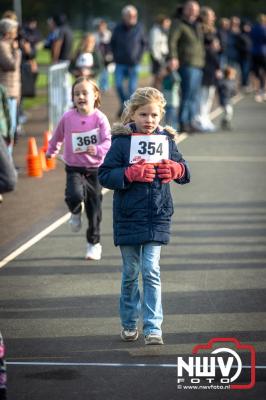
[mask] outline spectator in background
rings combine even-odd
[[[103,61],[104,66],[103,67],[99,77],[99,86],[102,91],[107,91],[109,88],[109,68],[113,61],[113,55],[110,42],[111,40],[112,32],[108,28],[106,21],[102,20],[98,23],[98,28],[95,34],[96,42],[96,46],[99,50],[101,54]]]
[[[179,110],[179,123],[181,131],[190,133],[194,131],[193,122],[197,112],[198,98],[201,85],[202,75],[202,71],[205,61],[203,35],[201,27],[198,20],[200,9],[198,2],[194,1],[189,1],[184,4],[182,11],[182,17],[173,20],[169,34],[169,57],[173,60],[181,78],[181,100]]]
[[[50,16],[47,20],[47,24],[49,32],[45,40],[44,44],[44,48],[50,50],[51,54],[51,59],[53,59],[52,48],[53,50],[53,44],[58,34],[58,30],[55,23],[54,19],[51,17]]]
[[[7,19],[5,18],[10,19],[16,21],[18,24],[18,19],[16,14],[15,11],[11,10],[6,10],[2,15],[2,19]]]
[[[228,65],[229,65],[237,69],[238,69],[239,63],[239,55],[237,45],[238,40],[240,32],[240,18],[236,16],[232,16],[230,19],[230,27],[228,35],[227,50]]]
[[[0,203],[2,203],[3,199],[3,194],[7,192],[13,191],[15,188],[17,180],[17,173],[14,166],[13,162],[8,153],[8,149],[5,142],[1,134],[0,136]]]
[[[220,59],[220,68],[224,68],[228,63],[227,48],[228,44],[228,40],[230,25],[230,20],[227,18],[221,18],[219,21],[217,33],[218,38],[220,42],[220,48],[221,46],[220,53],[219,57]]]
[[[19,123],[22,124],[26,122],[27,118],[23,111],[23,98],[28,97],[36,97],[36,83],[38,75],[38,66],[36,58],[37,54],[36,46],[41,40],[41,35],[37,27],[37,22],[35,18],[30,18],[20,30],[19,41],[19,45],[22,52],[21,73],[21,100],[19,110]]]
[[[21,50],[20,52],[17,39],[18,25],[17,21],[5,18],[0,21],[0,83],[6,88],[7,92],[9,108],[11,119],[11,128],[10,133],[11,139],[8,148],[11,156],[13,152],[13,146],[17,123],[17,110],[20,99],[21,91],[21,73],[20,69],[21,63]]]
[[[10,143],[11,139],[11,117],[9,109],[8,98],[6,88],[2,85],[0,83],[0,134],[4,139],[7,146]]]
[[[111,46],[114,57],[114,62],[116,63],[115,74],[115,84],[120,102],[119,118],[121,116],[124,102],[131,96],[136,89],[138,84],[138,78],[140,67],[141,58],[142,58],[146,44],[146,40],[142,26],[138,21],[138,11],[133,5],[127,5],[122,10],[122,22],[115,27],[111,40]],[[126,91],[124,87],[124,81],[128,78],[128,86]]]
[[[238,36],[236,45],[237,47],[239,58],[239,63],[241,74],[241,86],[244,91],[247,92],[249,91],[249,78],[251,66],[252,49],[251,30],[251,23],[247,21],[241,21],[241,30]]]
[[[52,17],[55,27],[55,31],[54,29],[55,34],[51,44],[52,62],[55,63],[62,61],[71,60],[71,55],[73,39],[73,34],[71,29],[67,22],[67,18],[65,14],[59,14],[61,15],[56,15]]]
[[[36,46],[41,42],[42,38],[42,36],[38,28],[37,20],[33,17],[30,17],[22,27],[24,39],[25,37],[30,44],[32,49],[34,53],[34,57],[36,58]]]
[[[205,58],[205,65],[203,69],[203,75],[202,79],[198,105],[198,111],[193,122],[193,126],[197,128],[197,130],[204,132],[212,132],[216,129],[210,118],[210,114],[215,95],[217,77],[221,77],[222,72],[220,69],[219,55],[220,47],[220,43],[218,39],[215,24],[216,17],[213,9],[205,6],[200,9],[200,19],[204,36]]]
[[[80,44],[77,48],[76,54],[71,62],[70,67],[70,72],[77,78],[81,76],[86,76],[84,77],[90,78],[97,79],[100,72],[103,67],[103,63],[101,55],[99,51],[96,47],[96,41],[94,33],[86,33],[82,40]]]
[[[160,78],[159,80],[160,69],[164,66],[166,58],[169,52],[168,45],[168,34],[171,23],[171,19],[165,15],[161,14],[156,17],[156,22],[152,27],[150,31],[149,38],[149,46],[151,61],[152,73],[154,78],[152,85],[153,86],[160,90]]]
[[[11,121],[8,104],[8,100],[6,90],[4,86],[0,85],[0,204],[3,200],[3,193],[5,193],[14,190],[16,184],[17,178],[17,173],[15,169],[11,158],[8,152],[7,146],[10,142],[10,135]],[[1,335],[0,340],[1,342]]]
[[[266,100],[266,90],[265,86],[266,70],[266,14],[260,14],[257,19],[258,21],[254,26],[251,32],[252,44],[252,54],[253,70],[257,79],[259,83],[259,87],[255,95],[255,101],[262,102]]]
[[[180,102],[180,97],[179,93],[180,89],[180,80],[181,82],[180,76],[175,67],[174,61],[169,61],[165,66],[165,67],[160,69],[159,79],[161,83],[161,90],[164,96],[166,101],[164,121],[166,125],[170,125],[172,127],[176,130],[178,129],[178,109]]]

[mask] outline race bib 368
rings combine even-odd
[[[76,133],[72,133],[72,148],[74,153],[79,153],[87,151],[88,146],[92,144],[95,145],[98,143],[99,139],[99,128],[98,128],[85,132]]]

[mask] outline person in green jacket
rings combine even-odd
[[[180,131],[191,133],[194,129],[193,125],[193,121],[197,111],[199,90],[201,86],[202,73],[205,62],[205,56],[202,30],[198,20],[200,9],[198,2],[194,1],[187,1],[184,5],[180,18],[174,19],[171,26],[169,34],[169,54],[170,62],[174,64],[180,75],[181,79],[181,98],[179,112],[179,119]]]

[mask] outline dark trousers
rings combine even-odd
[[[87,241],[92,244],[100,243],[100,225],[102,218],[102,201],[101,186],[98,179],[98,169],[96,168],[90,169],[79,167],[66,166],[66,179],[65,200],[71,213],[76,214],[80,212],[82,207],[81,204],[83,200],[88,221],[88,228],[86,233]]]

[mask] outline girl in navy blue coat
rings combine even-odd
[[[173,213],[173,205],[169,182],[174,181],[180,184],[188,183],[190,179],[189,171],[185,161],[179,152],[175,142],[176,132],[170,127],[163,128],[159,124],[164,114],[165,100],[162,94],[157,89],[150,87],[138,89],[125,104],[125,109],[122,116],[123,124],[116,124],[113,129],[112,145],[99,169],[99,180],[104,187],[114,190],[113,211],[114,244],[120,246],[123,262],[123,268],[120,303],[120,315],[122,327],[121,338],[125,341],[134,341],[138,339],[138,329],[137,324],[141,311],[143,316],[143,329],[145,344],[163,344],[161,325],[163,318],[161,299],[161,288],[159,258],[162,244],[167,244],[169,240],[171,217]],[[140,270],[142,274],[143,286],[143,301],[141,305],[138,277]]]

